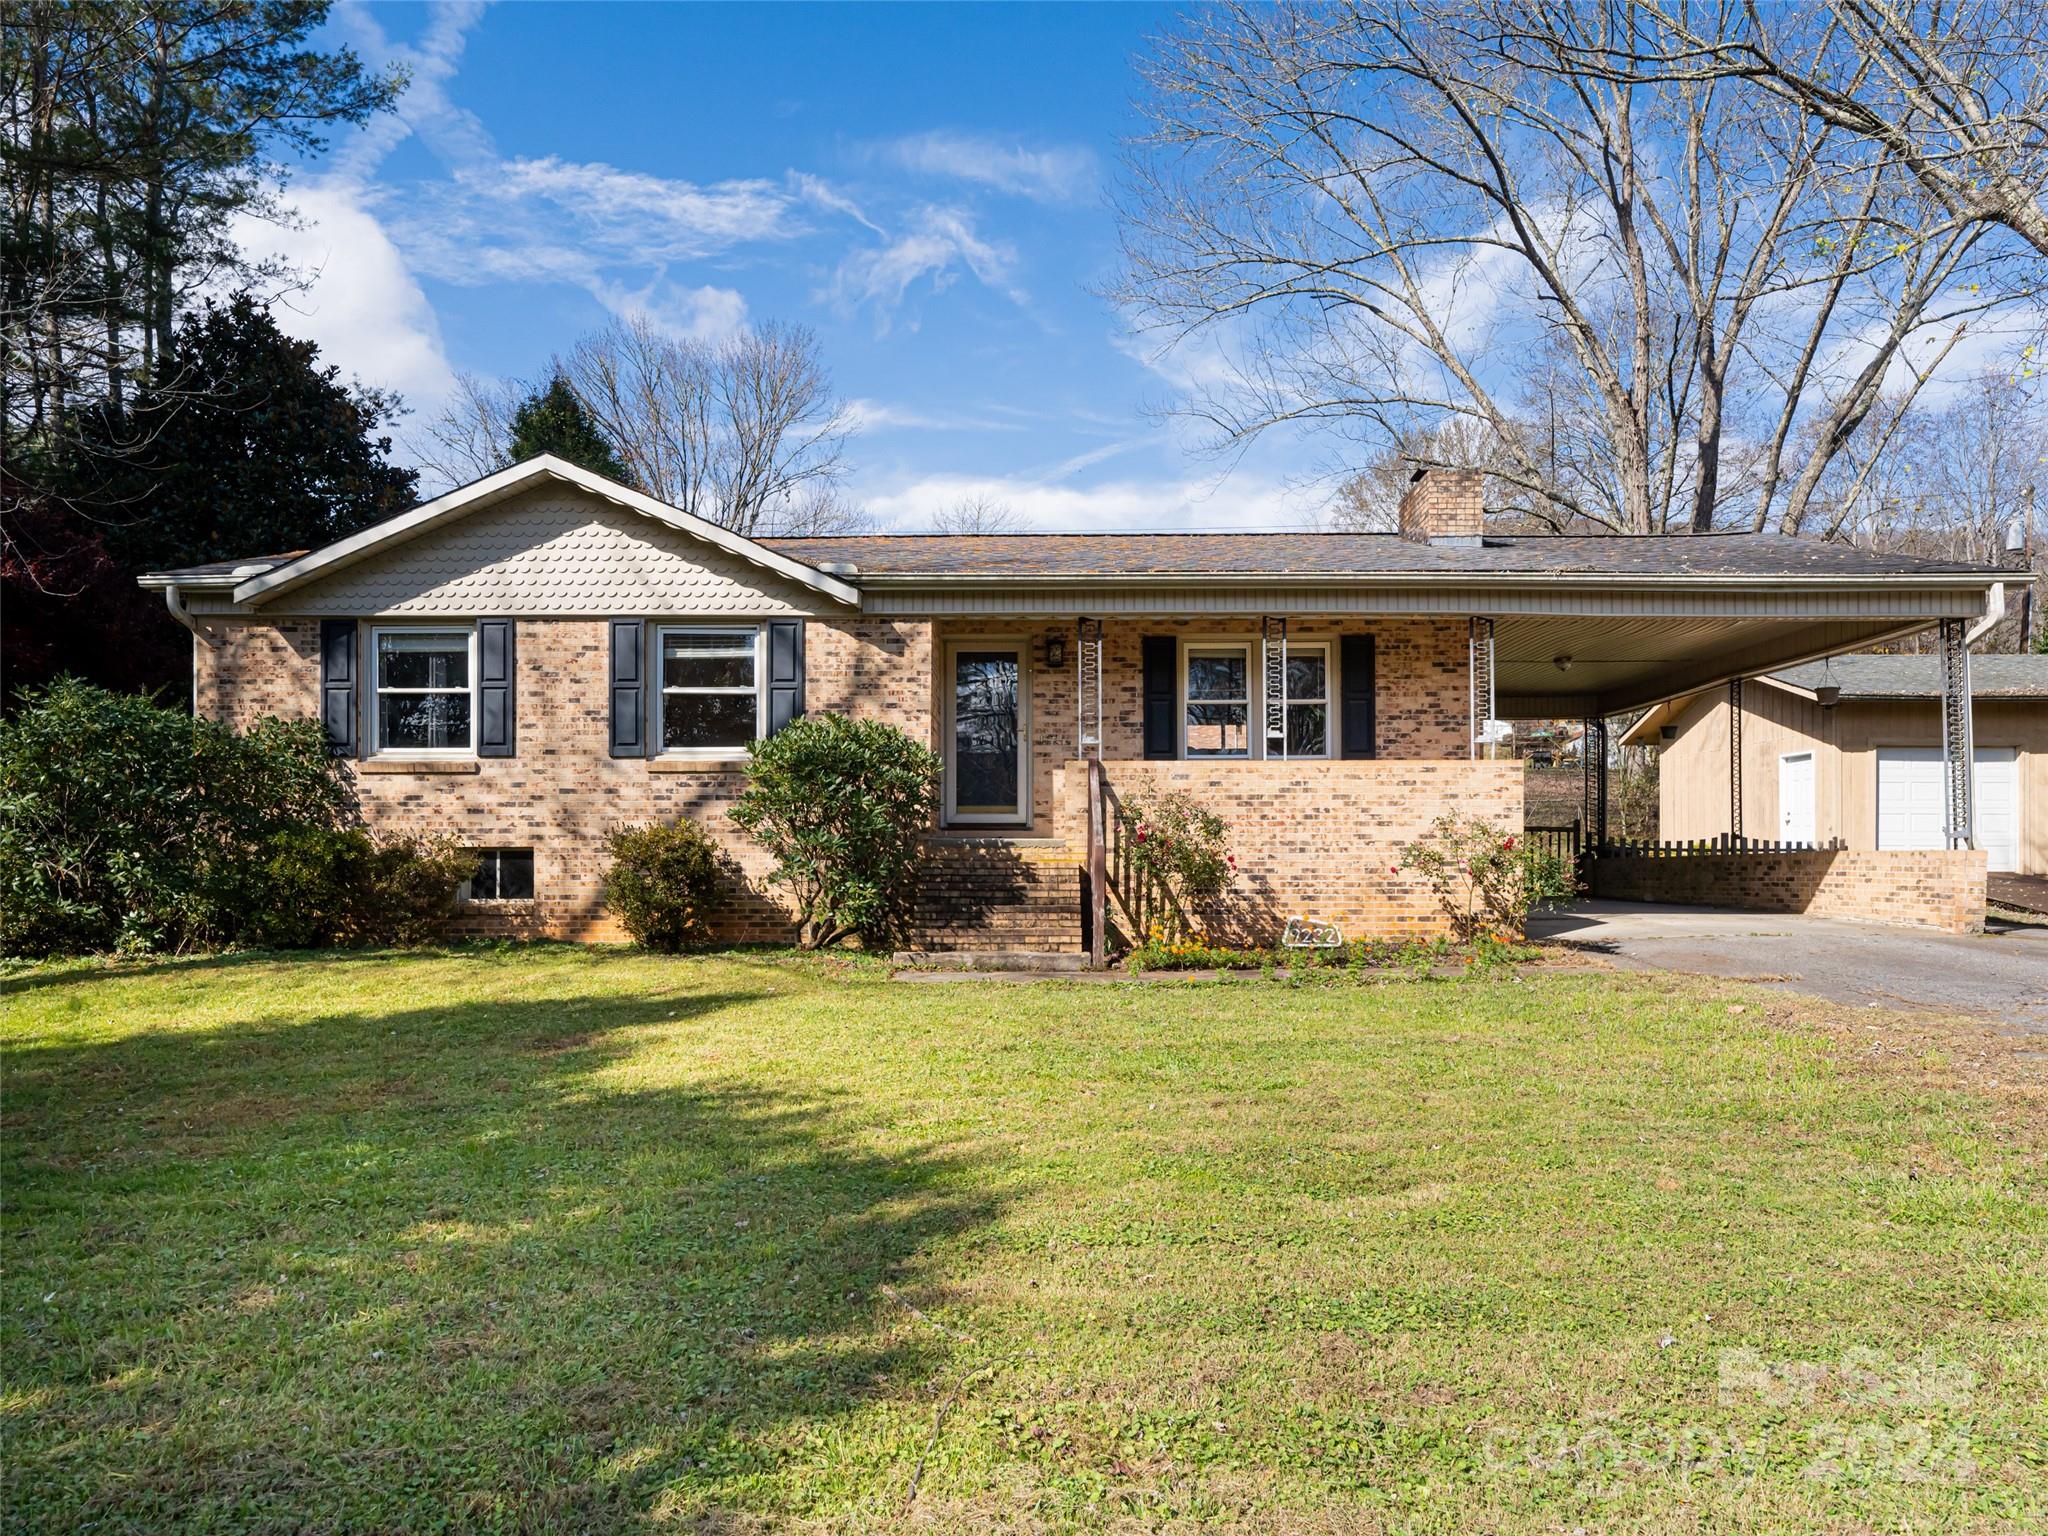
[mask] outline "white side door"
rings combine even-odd
[[[2018,778],[2015,748],[1979,748],[1975,755],[1975,825],[1977,845],[1987,851],[1989,871],[2016,871],[2018,866]]]
[[[1941,749],[1934,747],[1892,747],[1878,750],[1877,848],[1882,849],[1938,849],[1944,847],[1944,775]]]
[[[1800,846],[1812,846],[1815,839],[1815,793],[1814,754],[1810,751],[1780,755],[1778,795],[1779,813],[1778,840]]]

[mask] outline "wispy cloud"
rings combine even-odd
[[[854,399],[847,404],[847,413],[857,428],[862,431],[903,430],[950,432],[961,431],[1021,432],[1026,429],[1019,421],[999,419],[993,413],[987,416],[934,413],[868,399]]]
[[[660,331],[680,339],[715,340],[730,336],[745,326],[748,309],[744,296],[734,289],[709,285],[690,287],[659,278],[636,290],[613,280],[595,278],[588,285],[588,290],[608,311],[623,318],[644,318]]]
[[[932,474],[890,488],[865,490],[861,500],[883,527],[904,531],[928,528],[942,512],[976,497],[1003,504],[1015,511],[1029,529],[1047,531],[1183,531],[1193,528],[1300,528],[1303,515],[1300,497],[1283,483],[1234,475],[1223,481],[1202,478],[1128,479],[1083,487],[1021,477]]]
[[[935,291],[949,286],[963,268],[984,284],[1022,305],[1027,297],[1011,278],[1017,259],[1008,244],[983,238],[966,210],[926,206],[915,213],[906,232],[881,246],[855,251],[840,263],[827,293],[845,311],[872,303],[885,327],[913,285],[928,277]]]
[[[875,147],[879,157],[914,174],[956,179],[1048,203],[1080,200],[1094,190],[1098,175],[1096,156],[1078,145],[1029,148],[988,137],[938,130],[892,140]]]

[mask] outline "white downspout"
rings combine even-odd
[[[1964,645],[1966,649],[1980,639],[2006,616],[2007,610],[2004,581],[1992,583],[1987,593],[1984,613],[1974,626],[1965,632]]]
[[[196,717],[198,710],[198,677],[199,646],[202,642],[210,649],[218,648],[220,641],[209,634],[196,620],[184,605],[180,588],[172,583],[164,588],[166,607],[173,618],[193,633],[193,638],[189,700],[190,709]]]

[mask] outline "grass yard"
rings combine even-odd
[[[1521,981],[902,986],[870,968],[751,955],[684,960],[540,948],[30,969],[0,982],[4,1085],[6,1519],[10,1527],[280,1529],[1222,1528],[1268,1531],[2021,1531],[2048,1520],[2048,1181],[2041,1052],[1960,1026],[1910,1025],[1705,983],[1540,973]]]

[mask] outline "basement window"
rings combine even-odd
[[[535,893],[535,866],[533,849],[470,849],[479,862],[478,871],[458,890],[458,900],[468,902],[531,900]]]

